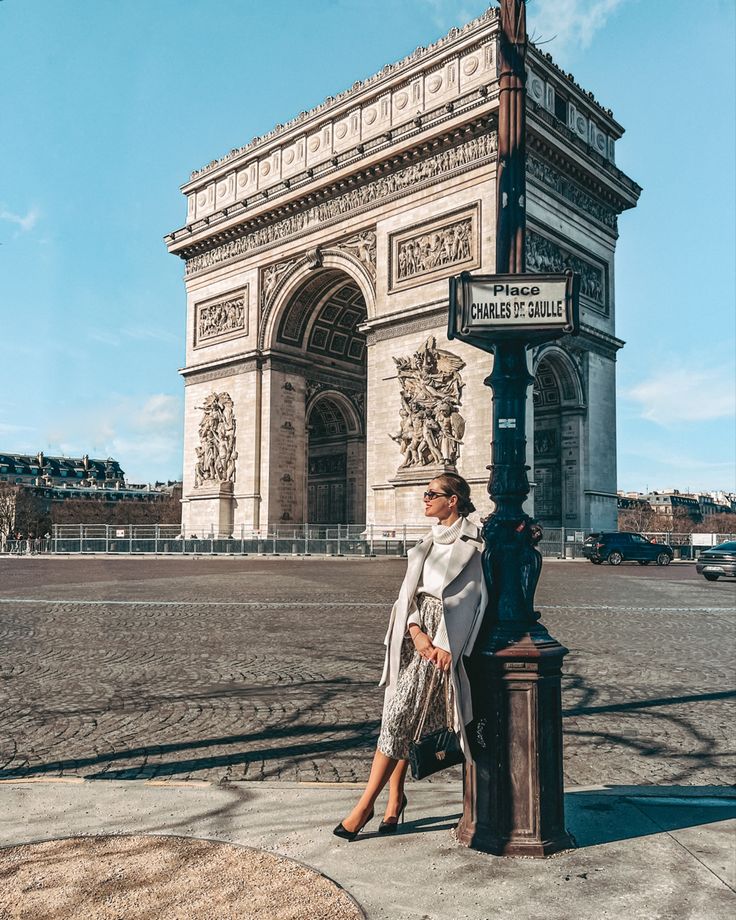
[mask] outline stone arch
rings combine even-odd
[[[354,282],[361,294],[365,305],[366,317],[371,320],[376,314],[375,279],[367,267],[357,257],[336,248],[317,249],[296,260],[286,268],[266,300],[262,291],[262,312],[258,344],[261,350],[273,347],[284,314],[302,289],[307,285],[312,284],[319,288],[320,279],[327,285],[340,274]]]
[[[561,347],[553,344],[540,349],[534,363],[534,458],[533,471],[535,516],[548,527],[580,527],[583,510],[582,477],[584,442],[584,426],[587,401],[584,381],[572,356]]]
[[[308,400],[305,416],[307,432],[306,520],[311,524],[326,525],[362,523],[365,513],[365,442],[362,419],[350,399],[335,389],[323,389]]]
[[[352,435],[364,435],[364,420],[349,397],[337,390],[328,388],[323,388],[314,393],[307,399],[305,415],[308,426],[313,411],[317,408],[319,403],[324,400],[330,401],[338,406],[342,413],[346,423],[346,433]]]
[[[541,348],[535,356],[534,367],[535,381],[540,371],[540,367],[548,366],[556,378],[560,391],[560,403],[567,407],[585,408],[587,404],[585,393],[585,385],[579,369],[573,357],[559,345],[551,344]]]

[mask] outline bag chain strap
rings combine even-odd
[[[450,682],[446,674],[439,672],[439,669],[435,669],[430,686],[429,690],[426,697],[421,715],[413,740],[416,743],[420,740],[424,727],[428,713],[430,703],[434,692],[435,682],[438,677],[444,681],[445,693],[446,715],[446,725],[449,730],[453,721],[452,716],[450,702]]]

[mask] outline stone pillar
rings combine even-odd
[[[188,503],[188,519],[187,536],[195,533],[200,537],[208,536],[211,531],[216,537],[225,538],[233,535],[234,510],[233,483],[229,482],[217,483],[203,483],[182,502]]]

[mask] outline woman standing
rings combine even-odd
[[[466,519],[474,511],[468,483],[457,474],[445,473],[432,480],[424,494],[425,516],[438,518],[430,533],[408,552],[407,572],[393,608],[385,640],[386,654],[380,686],[386,687],[381,729],[367,786],[353,811],[332,831],[335,835],[352,841],[374,814],[374,803],[387,782],[389,786],[388,806],[378,832],[394,832],[406,805],[404,786],[410,746],[429,692],[431,697],[424,727],[426,735],[446,726],[446,700],[442,682],[434,679],[439,671],[450,684],[451,709],[465,758],[471,760],[465,728],[472,718],[471,693],[462,657],[470,655],[478,633],[487,599],[481,564],[482,542],[478,527]]]

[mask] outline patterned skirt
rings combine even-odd
[[[423,659],[416,650],[411,639],[407,637],[402,645],[399,674],[395,693],[384,711],[377,747],[384,755],[396,759],[407,759],[409,755],[409,746],[414,737],[428,693],[433,690],[422,734],[426,735],[445,727],[447,723],[447,713],[444,681],[434,677],[437,670],[434,662]],[[442,600],[422,593],[417,598],[422,631],[431,637],[435,635],[439,627],[443,612]]]

